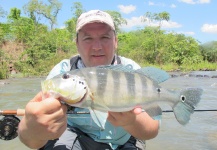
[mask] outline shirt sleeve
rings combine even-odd
[[[57,75],[64,73],[68,71],[70,71],[70,60],[69,59],[65,59],[63,60],[59,63],[53,67],[53,68],[50,72],[46,79],[50,79]]]
[[[126,58],[122,56],[117,56],[120,57],[121,61],[121,64],[126,65],[131,64],[133,67],[133,69],[136,69],[134,70],[139,69],[141,68],[139,64],[138,64],[134,61],[128,58]]]

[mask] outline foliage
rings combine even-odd
[[[200,46],[201,52],[204,58],[204,60],[206,60],[210,62],[217,62],[217,41],[211,41],[213,42],[209,42],[204,44]]]
[[[8,64],[7,59],[8,61],[7,55],[2,51],[4,50],[0,49],[0,79],[3,79],[8,78]]]
[[[142,21],[147,22],[148,22],[149,26],[153,24],[154,23],[158,22],[158,25],[159,29],[161,28],[163,21],[169,21],[170,19],[170,15],[169,13],[164,11],[164,12],[157,13],[147,12],[145,14],[142,18]]]
[[[171,63],[179,65],[190,62],[193,63],[198,63],[202,61],[202,56],[200,52],[198,43],[193,38],[180,34],[173,34],[175,33],[165,34],[163,30],[158,31],[158,43],[156,48],[155,38],[156,28],[150,27],[146,27],[145,29],[127,33],[123,33],[118,36],[119,40],[119,42],[122,47],[118,49],[120,54],[124,54],[142,64],[147,63],[161,65]]]
[[[54,25],[57,23],[57,16],[62,6],[62,4],[56,0],[48,0],[49,5],[46,2],[37,0],[30,0],[24,7],[25,12],[34,20],[37,25],[41,19],[41,17],[46,18],[50,23],[50,29],[52,30]]]
[[[7,14],[6,10],[5,12],[4,10],[0,5],[0,18],[4,18]]]
[[[65,22],[66,27],[61,29],[53,28],[53,25],[57,24],[56,19],[62,4],[55,0],[42,1],[38,0],[30,0],[23,8],[28,15],[28,17],[21,16],[21,10],[16,8],[12,8],[9,14],[7,23],[0,23],[0,43],[2,47],[9,41],[12,41],[18,43],[23,46],[19,53],[17,53],[17,60],[13,60],[15,68],[25,76],[40,75],[47,75],[50,70],[59,62],[63,59],[68,58],[77,53],[75,40],[76,36],[75,29],[77,20],[81,13],[86,12],[80,2],[74,2],[72,8],[72,18]],[[120,24],[126,24],[126,20],[122,17],[120,13],[115,11],[107,10],[114,20],[117,32],[118,42],[118,54],[132,59],[139,63],[142,66],[156,66],[169,71],[178,70],[200,70],[207,69],[216,70],[217,52],[217,40],[200,46],[194,38],[172,32],[168,33],[161,29],[163,21],[169,21],[170,17],[170,14],[166,12],[156,13],[146,12],[144,20],[150,24],[142,29],[129,32],[120,31]],[[0,78],[8,78],[8,64],[12,58],[7,52],[0,48]],[[41,19],[46,19],[50,21],[50,28],[45,24],[40,23]],[[0,7],[0,17],[3,17],[2,10]],[[156,27],[151,25],[158,23]]]
[[[73,17],[67,21],[65,22],[66,28],[69,32],[71,35],[72,36],[70,36],[73,41],[76,37],[76,30],[75,32],[76,24],[77,20],[82,13],[86,11],[84,10],[81,3],[79,2],[75,2],[72,8],[71,8],[73,12]]]
[[[114,21],[116,32],[119,33],[120,31],[120,30],[119,26],[123,24],[127,24],[127,21],[123,18],[122,17],[120,13],[116,11],[112,11],[108,10],[106,12],[111,15],[111,16]]]
[[[1,44],[6,41],[11,40],[10,33],[10,24],[4,23],[0,23],[0,44]]]

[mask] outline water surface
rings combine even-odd
[[[175,118],[173,113],[163,113],[162,119],[161,126],[158,136],[152,140],[146,141],[147,145],[147,150],[213,150],[217,149],[217,111],[205,111],[203,112],[195,112],[192,116],[190,121],[187,125],[183,126],[178,123]],[[213,72],[194,72],[188,75],[182,76],[176,76],[161,84],[162,87],[175,90],[179,90],[183,88],[190,87],[200,87],[204,90],[201,101],[196,109],[217,109],[217,78],[213,78]],[[25,108],[26,103],[33,98],[33,97],[40,89],[40,83],[43,78],[22,78],[20,79],[12,79],[0,81],[0,110],[6,109],[10,109]],[[30,150],[20,142],[18,138],[15,139],[10,141],[6,141],[0,140],[0,150]],[[164,105],[161,107],[165,110],[172,109],[168,106]],[[195,76],[199,74],[203,76]],[[214,74],[217,74],[215,71]]]

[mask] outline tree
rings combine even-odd
[[[7,14],[7,12],[3,10],[3,9],[0,5],[0,18],[2,18],[6,16]]]
[[[37,25],[38,23],[41,18],[41,16],[49,20],[50,24],[50,29],[52,30],[55,24],[57,24],[57,16],[59,12],[60,8],[61,10],[62,4],[56,0],[48,0],[49,5],[47,4],[43,1],[36,0],[33,0],[29,1],[25,6],[24,4],[24,9],[27,14],[34,20]]]
[[[151,26],[154,24],[152,23],[158,22],[158,28],[160,29],[162,27],[163,21],[169,21],[170,19],[170,14],[167,12],[165,11],[160,13],[156,13],[146,12],[145,14],[142,18],[143,23],[144,22],[148,22],[149,26]]]
[[[73,15],[71,19],[67,20],[65,23],[67,29],[71,34],[71,39],[74,40],[76,36],[76,32],[75,34],[76,31],[75,31],[77,20],[82,13],[86,11],[84,10],[82,4],[79,2],[74,2],[72,8],[71,6],[71,11],[73,11]]]
[[[119,26],[123,24],[127,24],[127,21],[123,18],[122,17],[120,13],[116,11],[112,11],[108,10],[106,12],[110,14],[114,21],[115,27],[117,33],[121,31],[120,30]]]
[[[159,42],[160,44],[159,40],[161,39],[159,39],[161,28],[164,20],[165,21],[169,21],[170,17],[170,14],[169,13],[164,11],[165,12],[157,13],[146,12],[144,16],[142,17],[142,21],[150,23],[149,24],[149,26],[153,26],[155,22],[156,23],[159,25],[156,27],[152,27],[153,31],[155,32],[154,37],[154,54],[156,58],[159,61],[157,62],[161,62],[162,58],[161,59],[162,53],[160,48],[159,50]]]
[[[17,8],[11,8],[10,13],[8,16],[9,21],[14,21],[19,19],[20,18],[21,10]]]
[[[206,60],[210,62],[217,62],[217,41],[211,41],[213,42],[209,42],[204,44],[200,46],[201,51],[204,58],[204,60]]]

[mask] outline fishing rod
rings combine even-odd
[[[23,109],[19,109],[15,110],[0,110],[0,116],[6,116],[11,115],[20,116],[24,116],[25,112],[25,110]],[[209,111],[207,112],[212,111],[210,112],[214,111],[217,111],[217,109],[195,109],[194,112],[200,112]],[[89,112],[78,112],[70,110],[70,111],[67,112],[67,114],[89,114]],[[162,110],[163,113],[173,112],[173,110]]]
[[[17,131],[20,120],[17,116],[24,116],[25,114],[25,109],[18,109],[16,110],[0,110],[0,116],[5,116],[1,119],[0,120],[0,139],[5,140],[11,140],[17,137],[18,135]],[[81,111],[82,112],[77,112],[72,109],[69,109],[67,112],[67,114],[89,114],[89,112],[85,112]],[[198,112],[205,112],[205,111],[209,112],[214,111],[212,112],[217,111],[217,109],[198,109],[193,111]],[[172,110],[164,110],[161,112],[165,113],[169,113],[174,111]]]
[[[208,111],[206,112],[212,111],[210,112],[215,111],[217,111],[217,109],[197,109],[193,111],[196,112],[201,112]],[[162,110],[163,113],[173,112],[173,110]]]

